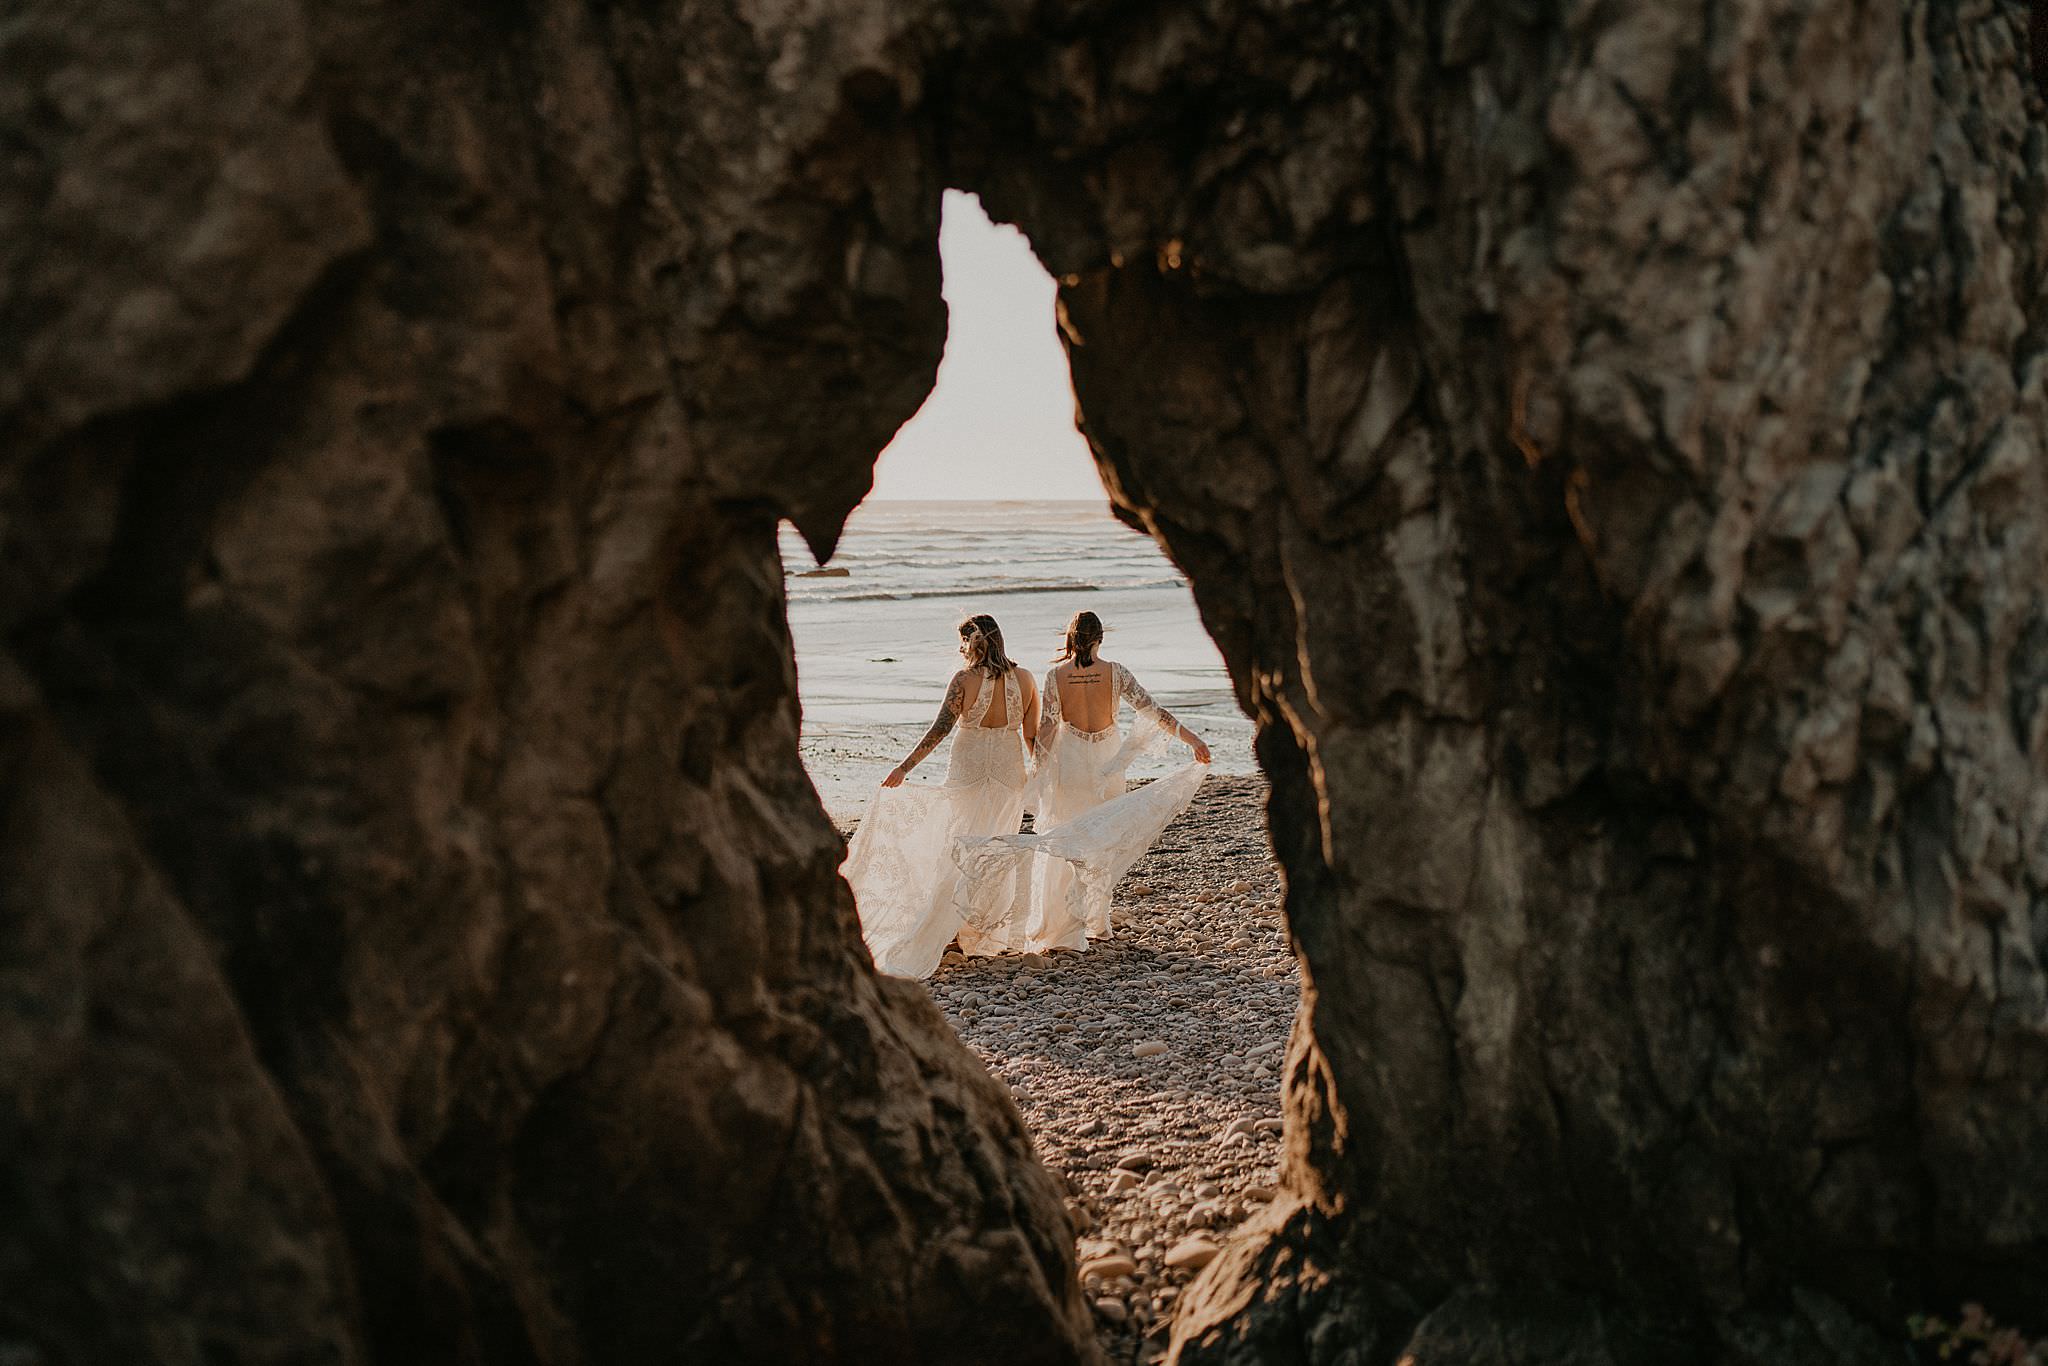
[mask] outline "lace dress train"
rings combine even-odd
[[[1012,916],[1014,946],[1080,948],[1111,931],[1111,893],[1122,876],[1191,802],[1204,776],[1204,766],[1192,762],[1142,787],[1126,792],[1126,770],[1141,753],[1170,740],[1180,723],[1154,701],[1123,665],[1111,665],[1118,699],[1131,705],[1136,716],[1127,737],[1115,724],[1098,731],[1084,731],[1063,722],[1057,685],[1047,680],[1037,746],[1039,761],[1025,797],[1035,815],[1033,835],[1010,833],[956,840],[952,848],[970,885],[1025,898],[1025,910]]]
[[[1005,726],[982,725],[996,688],[986,685],[955,727],[943,784],[878,788],[851,842],[842,871],[855,893],[863,934],[879,972],[922,979],[936,970],[947,944],[957,937],[967,953],[995,953],[1008,946],[1029,904],[1020,872],[993,869],[987,877],[968,879],[953,856],[955,841],[1016,832],[1021,822],[1027,772],[1021,730],[1021,691],[1014,671],[1004,675]]]

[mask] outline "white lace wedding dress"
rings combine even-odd
[[[1020,687],[1014,669],[1003,676],[1004,725],[982,724],[997,690],[986,678],[955,726],[944,784],[878,788],[850,844],[843,871],[855,894],[863,933],[878,970],[894,975],[924,978],[936,969],[948,943],[957,936],[964,952],[990,954],[1012,946],[1012,931],[1029,908],[1024,884],[1016,870],[995,868],[976,878],[965,877],[954,856],[955,841],[1015,833],[1020,827],[1027,776]]]
[[[1098,731],[1084,731],[1063,721],[1057,683],[1047,678],[1037,738],[1038,767],[1029,784],[1027,803],[1034,812],[1034,834],[1001,833],[955,841],[954,853],[971,886],[987,889],[987,898],[1022,894],[1027,905],[1011,909],[1009,941],[1016,948],[1085,948],[1090,938],[1109,934],[1111,893],[1125,872],[1191,802],[1204,775],[1204,766],[1195,762],[1127,793],[1125,772],[1140,754],[1171,739],[1179,731],[1179,721],[1155,702],[1122,664],[1111,664],[1115,694],[1136,713],[1128,736],[1114,723]]]

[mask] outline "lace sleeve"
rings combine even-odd
[[[1118,696],[1129,703],[1139,715],[1150,719],[1162,729],[1171,732],[1179,731],[1180,723],[1171,713],[1156,703],[1125,666],[1119,663],[1113,666]]]
[[[1034,747],[1035,761],[1042,764],[1050,752],[1061,720],[1061,707],[1055,670],[1049,670],[1039,690],[1041,708]]]

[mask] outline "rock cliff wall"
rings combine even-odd
[[[1910,1309],[2048,1289],[2048,615],[2048,398],[2048,145],[2022,4],[1746,0],[1348,7],[1300,3],[302,6],[210,0],[178,14],[30,0],[0,35],[0,748],[3,1343],[49,1361],[1086,1360],[1091,1354],[1058,1200],[1011,1108],[916,992],[868,973],[827,825],[797,763],[795,685],[772,533],[783,516],[828,549],[879,448],[927,390],[944,337],[934,241],[940,190],[957,184],[1024,228],[1056,275],[1084,423],[1115,501],[1184,565],[1260,735],[1308,990],[1289,1065],[1289,1200],[1208,1274],[1175,1330],[1185,1362],[1876,1361]]]
[[[868,117],[860,76],[893,39],[886,19],[838,27],[773,74],[744,18],[697,8],[61,4],[18,6],[0,33],[8,153],[0,371],[0,691],[7,780],[0,835],[3,1354],[31,1362],[1087,1361],[1093,1354],[1061,1204],[1012,1107],[916,988],[872,977],[836,867],[841,848],[798,763],[796,695],[774,532],[782,514],[828,542],[879,448],[924,395],[944,340],[934,241],[940,185],[887,116]]]
[[[2048,1076],[2048,733],[2043,721],[2045,265],[2044,134],[2017,6],[1707,5],[1391,6],[1375,17],[1291,12],[1186,40],[1245,95],[1169,183],[1128,171],[1156,133],[1104,131],[1096,231],[1126,258],[1108,270],[1077,252],[1062,302],[1087,430],[1121,500],[1184,564],[1261,734],[1309,990],[1288,1078],[1293,1208],[1237,1248],[1176,1325],[1181,1361],[1340,1361],[1360,1343],[1420,1361],[1877,1360],[1908,1311],[1982,1294],[2037,1305],[2045,1279],[2039,1102]],[[1098,89],[1143,88],[1156,26],[1097,46]],[[1145,203],[1146,230],[1117,243],[1115,205]]]

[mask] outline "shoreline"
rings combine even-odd
[[[1214,751],[1217,773],[1254,773],[1253,726],[1240,710],[1227,666],[1204,626],[1185,577],[1150,538],[1116,521],[1105,504],[1032,501],[1000,505],[973,500],[936,511],[913,502],[863,506],[853,515],[831,564],[818,566],[791,527],[780,528],[788,627],[795,656],[802,716],[800,751],[828,813],[842,821],[862,814],[877,784],[928,730],[959,661],[957,625],[970,612],[989,612],[1001,623],[1008,655],[1042,682],[1074,609],[1086,606],[1106,625],[1104,656],[1127,664],[1156,700],[1204,737]],[[1178,756],[1149,755],[1133,766],[1132,777],[1160,776],[1180,762]],[[924,781],[938,781],[945,756],[933,755],[919,771]]]

